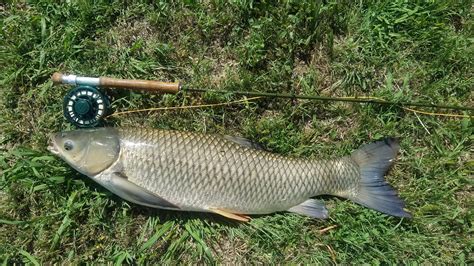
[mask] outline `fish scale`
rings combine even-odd
[[[194,134],[172,131],[133,129],[125,129],[119,131],[121,142],[121,156],[125,174],[131,182],[143,187],[185,210],[200,210],[211,207],[219,207],[243,213],[264,213],[285,210],[323,192],[342,189],[344,183],[335,183],[333,188],[325,187],[332,174],[328,169],[333,165],[333,161],[312,161],[303,159],[289,158],[276,154],[243,146],[216,135]],[[147,143],[142,145],[136,143]]]

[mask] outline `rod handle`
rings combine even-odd
[[[120,79],[105,77],[99,77],[99,85],[103,87],[109,87],[129,89],[135,90],[139,90],[154,91],[166,93],[177,93],[180,88],[180,82],[166,82],[146,80],[136,80]]]
[[[176,93],[180,90],[181,84],[178,82],[166,82],[147,80],[137,80],[121,79],[105,77],[96,78],[88,77],[82,77],[74,75],[65,75],[56,71],[51,78],[54,84],[86,85],[91,86],[95,86],[108,87],[128,89],[135,90],[143,90],[155,92],[170,93]]]

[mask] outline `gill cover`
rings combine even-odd
[[[92,129],[82,129],[73,131],[57,133],[52,138],[50,148],[51,151],[59,156],[75,169],[83,174],[90,176],[98,174],[109,167],[118,159],[120,151],[120,143],[117,130],[113,128],[96,128]]]

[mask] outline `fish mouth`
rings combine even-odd
[[[50,134],[49,143],[47,149],[47,150],[56,155],[59,155],[59,150],[58,150],[54,140],[54,134],[52,134],[51,136]]]

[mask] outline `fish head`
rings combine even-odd
[[[56,133],[51,135],[48,150],[61,158],[80,173],[90,176],[96,175],[109,167],[119,158],[120,150],[120,143],[117,130],[112,128],[97,128],[93,129],[83,129],[72,131]]]

